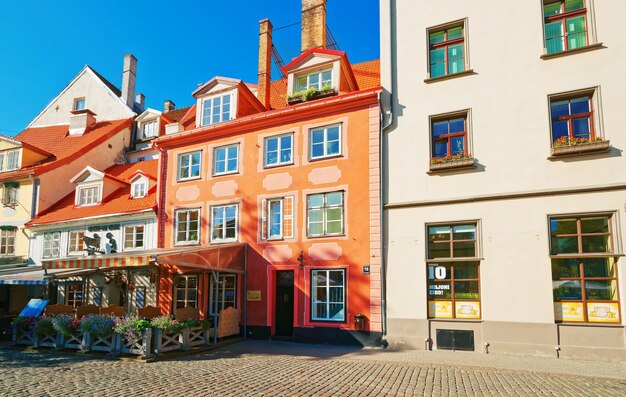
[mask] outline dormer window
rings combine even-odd
[[[20,155],[19,149],[15,150],[11,150],[0,153],[0,172],[13,170],[18,169],[20,165],[19,162],[19,153]]]
[[[230,120],[232,118],[231,105],[233,93],[227,93],[227,94],[205,98],[202,105],[202,125],[204,126]]]
[[[142,198],[146,196],[147,188],[147,184],[145,180],[144,179],[140,179],[137,181],[132,183],[131,188],[131,196],[134,198]]]
[[[158,136],[158,120],[151,120],[140,124],[140,139],[145,140],[153,138]]]
[[[84,97],[82,98],[75,98],[74,101],[73,110],[84,110],[85,108],[85,99]]]
[[[85,187],[79,187],[78,192],[78,197],[77,204],[80,206],[85,206],[96,205],[100,200],[100,186],[87,186]]]
[[[296,80],[295,92],[307,90],[311,88],[321,91],[333,88],[332,73],[332,69],[318,71],[297,77]]]

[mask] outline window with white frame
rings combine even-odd
[[[217,295],[215,295],[215,283],[210,280],[210,298],[209,302],[211,302],[209,309],[209,312],[212,316],[215,312],[215,300],[217,300],[217,314],[219,315],[221,311],[229,307],[236,308],[237,302],[237,274],[225,274],[221,273],[218,278],[218,282]]]
[[[293,133],[279,135],[265,138],[264,147],[264,165],[267,167],[289,164],[293,164]]]
[[[312,88],[319,90],[324,90],[333,88],[332,73],[332,69],[326,69],[328,70],[323,70],[296,77],[295,91],[301,91],[306,90]]]
[[[43,258],[55,258],[60,256],[60,236],[61,236],[60,232],[50,232],[48,233],[44,233],[43,238]]]
[[[231,105],[232,99],[232,93],[227,93],[227,94],[218,96],[210,97],[203,100],[202,109],[202,125],[204,126],[230,120],[232,113]]]
[[[19,156],[20,152],[18,148],[14,150],[10,150],[0,153],[0,172],[14,170],[20,168],[19,160]]]
[[[6,171],[5,168],[4,161],[5,157],[5,153],[4,152],[0,152],[0,172]]]
[[[195,244],[199,242],[200,214],[200,209],[196,208],[197,209],[182,209],[176,210],[175,214],[176,236],[176,244]]]
[[[345,321],[345,269],[334,269],[330,270],[311,270],[311,319],[314,321]]]
[[[0,229],[0,255],[15,255],[15,245],[16,229]]]
[[[340,235],[344,234],[344,191],[307,195],[307,236],[314,237],[336,235]]]
[[[74,99],[73,110],[84,110],[86,105],[85,99],[84,97],[82,98],[76,98]]]
[[[18,186],[5,184],[3,191],[2,198],[2,204],[6,206],[14,206],[17,204],[18,200]]]
[[[261,222],[260,227],[262,240],[289,239],[294,237],[294,196],[288,196],[286,197],[279,197],[263,199],[261,203]]]
[[[144,225],[130,225],[124,227],[124,249],[127,250],[135,249],[144,248]]]
[[[341,127],[340,123],[335,125],[327,126],[310,130],[309,143],[309,158],[312,160],[341,155],[341,148],[342,144],[341,139]]]
[[[175,307],[176,309],[188,307],[197,307],[198,299],[198,275],[179,275],[175,285]]]
[[[84,251],[84,244],[83,239],[85,232],[81,230],[69,231],[69,239],[68,254],[82,254]]]
[[[219,175],[223,174],[234,173],[238,171],[238,161],[239,145],[236,144],[214,148],[213,175]]]
[[[79,187],[78,198],[78,206],[86,206],[93,205],[97,204],[100,200],[100,186],[88,186],[86,187]]]
[[[132,183],[132,189],[131,196],[134,198],[142,198],[146,196],[147,188],[147,184],[145,180],[144,179],[140,179]]]
[[[238,204],[229,204],[231,205],[211,206],[211,242],[231,242],[237,240],[238,226]]]
[[[141,130],[141,139],[149,139],[158,136],[158,120],[150,120],[152,121],[147,121],[142,123],[140,128]]]
[[[267,201],[267,239],[281,239],[283,236],[283,199],[271,199]]]
[[[185,153],[178,155],[178,181],[200,178],[200,174],[201,152],[196,150],[195,152]]]

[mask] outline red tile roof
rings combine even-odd
[[[75,191],[69,194],[45,211],[37,215],[34,219],[27,223],[27,226],[40,225],[73,220],[119,214],[130,214],[144,211],[156,207],[156,186],[149,190],[148,194],[144,198],[135,199],[131,198],[129,185],[118,189],[104,199],[101,205],[81,207],[74,206],[75,198]],[[149,160],[130,164],[120,165],[115,165],[105,170],[105,173],[123,181],[130,183],[130,179],[136,172],[140,171],[156,178],[158,171],[158,160]]]
[[[90,127],[82,136],[68,136],[69,126],[65,125],[31,128],[26,129],[17,135],[14,139],[52,155],[53,156],[41,162],[13,171],[0,173],[0,181],[27,177],[31,173],[39,174],[73,160],[76,157],[84,154],[110,137],[131,126],[131,119],[120,120],[99,122]]]
[[[177,109],[164,113],[163,114],[175,122],[180,122],[181,120],[192,106],[188,106],[183,108]]]

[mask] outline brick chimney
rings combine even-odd
[[[126,54],[124,57],[123,75],[122,82],[121,98],[132,110],[134,107],[135,91],[136,75],[136,71],[137,59],[131,54]]]
[[[166,113],[175,110],[175,103],[170,100],[165,100],[164,104],[164,108],[163,113]]]
[[[301,52],[303,53],[313,48],[326,48],[326,0],[302,0],[301,47]]]
[[[269,19],[264,19],[258,22],[260,26],[259,41],[258,77],[258,92],[257,96],[268,111],[271,107],[270,102],[271,63],[272,45],[272,25]]]

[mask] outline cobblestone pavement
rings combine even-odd
[[[328,347],[246,342],[228,346],[217,350],[155,363],[128,362],[71,354],[39,353],[0,348],[0,396],[77,396],[82,395],[127,396],[269,396],[471,396],[626,396],[626,379],[617,377],[610,378],[551,373],[540,370],[524,370],[401,361],[393,361],[387,353],[374,351],[358,354],[354,351]],[[376,360],[377,353],[385,356],[385,360]]]

